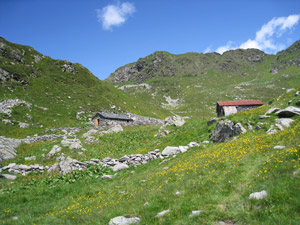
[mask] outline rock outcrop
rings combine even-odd
[[[284,109],[280,110],[277,112],[275,113],[279,116],[277,117],[284,118],[289,118],[295,116],[300,116],[300,108],[294,107],[295,106],[290,106]]]
[[[63,135],[59,135],[54,134],[50,135],[47,135],[34,137],[21,139],[9,138],[5,138],[7,137],[0,136],[0,162],[4,160],[13,159],[15,156],[16,158],[16,148],[22,143],[30,144],[32,143],[46,141],[55,139],[63,137]]]
[[[210,140],[214,142],[225,142],[232,137],[233,137],[242,133],[242,130],[240,126],[229,120],[225,119],[223,119],[218,122],[214,130],[211,134],[210,136]]]

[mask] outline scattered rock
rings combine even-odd
[[[219,224],[222,225],[235,225],[235,223],[231,220],[227,220],[225,221],[219,221]]]
[[[238,128],[239,126],[243,134],[247,132],[247,130],[243,127],[241,123],[237,123],[236,125]]]
[[[300,99],[298,99],[296,103],[297,106],[300,106]]]
[[[263,199],[267,197],[267,192],[264,190],[260,192],[255,192],[249,195],[249,199],[259,199],[257,200]]]
[[[36,160],[36,156],[33,156],[29,157],[25,157],[24,159],[25,161]]]
[[[279,131],[273,126],[275,125],[271,125],[271,127],[267,130],[266,134],[273,134]]]
[[[159,213],[154,217],[157,218],[161,217],[170,212],[169,208],[168,210],[165,210]]]
[[[94,136],[88,136],[85,140],[84,142],[87,143],[91,144],[96,143],[98,142],[98,138],[97,140]]]
[[[122,170],[129,168],[129,166],[128,165],[123,163],[118,163],[120,164],[115,165],[112,169],[114,172]]]
[[[141,221],[141,219],[137,217],[129,217],[120,216],[116,217],[110,220],[108,225],[122,225],[139,224]]]
[[[107,134],[114,133],[122,132],[123,130],[122,126],[118,124],[116,124],[116,125],[112,127],[106,131],[101,131],[100,134],[101,135]]]
[[[19,127],[22,128],[28,128],[29,126],[29,124],[27,123],[19,122]]]
[[[31,105],[31,104],[25,101],[17,99],[9,99],[7,100],[6,100],[2,102],[0,102],[0,113],[7,114],[9,116],[11,116],[12,111],[11,108],[13,108],[15,106],[23,104],[28,107],[32,106]]]
[[[274,146],[274,149],[279,149],[280,150],[285,148],[285,146],[281,146],[279,144],[278,146]]]
[[[294,120],[289,118],[280,118],[275,120],[276,123],[281,125],[286,128],[290,126],[291,123],[295,121]]]
[[[180,146],[178,147],[181,153],[183,153],[187,151],[189,147],[187,146]]]
[[[220,143],[221,142],[225,142],[230,138],[234,136],[238,135],[242,133],[242,130],[240,126],[233,123],[232,121],[226,119],[224,120],[220,120],[217,124],[213,132],[211,133],[210,138],[211,141]]]
[[[94,129],[92,129],[88,131],[81,136],[85,138],[91,135],[97,134],[99,131]]]
[[[5,124],[12,124],[11,120],[6,119],[2,119],[2,122]]]
[[[47,154],[48,158],[50,158],[54,155],[62,150],[62,148],[60,146],[56,145],[54,145],[49,153]]]
[[[257,130],[261,130],[263,128],[259,125],[258,125],[254,128]]]
[[[269,117],[271,116],[266,115],[261,115],[256,118],[261,119],[271,118]]]
[[[295,91],[295,96],[298,96],[300,93],[298,90],[296,93]]]
[[[15,175],[7,174],[0,174],[0,177],[2,177],[9,180],[15,180],[17,177]]]
[[[122,90],[130,88],[140,88],[149,89],[152,87],[148,84],[146,83],[143,83],[135,85],[128,84],[130,85],[124,85],[118,88],[120,90]]]
[[[149,202],[145,202],[144,205],[144,206],[148,206],[149,204]]]
[[[18,216],[13,216],[12,219],[14,220],[18,220]]]
[[[196,142],[190,142],[187,146],[190,148],[197,147],[201,146]]]
[[[82,148],[82,147],[81,143],[77,142],[72,143],[69,147],[72,151],[74,149],[77,150]]]
[[[270,70],[270,73],[273,74],[277,74],[278,73],[278,69],[276,68],[274,68]]]
[[[165,124],[168,125],[175,125],[176,127],[180,127],[184,125],[185,121],[183,118],[177,115],[173,116],[171,116],[166,118],[165,120]]]
[[[102,180],[111,179],[113,178],[113,175],[104,175],[100,178],[102,178]]]
[[[77,72],[75,68],[72,63],[66,60],[64,61],[65,63],[61,68],[63,72],[69,72],[73,74],[76,74]]]
[[[204,141],[201,143],[205,144],[209,144],[211,142],[207,141]]]
[[[200,210],[195,210],[197,211],[192,211],[190,215],[188,216],[191,217],[196,216],[200,214],[202,211]]]

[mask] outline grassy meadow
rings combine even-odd
[[[34,174],[24,177],[19,177],[13,184],[9,182],[2,183],[0,198],[1,203],[0,210],[0,224],[107,224],[112,217],[123,215],[132,216],[137,216],[142,219],[141,224],[216,224],[220,221],[233,222],[239,224],[298,224],[300,217],[299,213],[300,199],[300,155],[300,119],[296,118],[291,127],[272,135],[265,134],[265,129],[250,131],[227,143],[216,144],[212,143],[204,144],[202,142],[208,139],[209,133],[215,125],[208,127],[205,120],[190,120],[181,128],[170,127],[171,132],[168,136],[155,140],[153,136],[158,128],[142,127],[128,128],[121,134],[110,134],[106,140],[99,136],[98,151],[102,151],[106,148],[111,148],[110,155],[97,153],[96,146],[87,154],[87,158],[108,156],[117,157],[125,154],[149,152],[157,148],[162,150],[166,145],[174,146],[185,145],[192,141],[201,143],[200,147],[195,147],[162,163],[162,159],[153,160],[147,164],[121,171],[111,180],[101,180],[101,174],[113,174],[110,170],[103,168],[90,168],[86,171],[63,176],[53,175],[49,177],[44,174]],[[244,125],[251,118],[263,114],[268,108],[265,106],[232,116],[233,120],[239,120]],[[268,194],[267,198],[260,200],[248,200],[250,193],[266,190]],[[170,209],[169,213],[160,218],[155,218],[156,214],[166,209]],[[190,217],[191,211],[202,210],[199,215]],[[285,146],[283,150],[273,149],[277,145]],[[139,144],[131,145],[133,137]],[[126,151],[119,153],[127,142]],[[254,120],[254,126],[259,122]],[[111,146],[108,142],[115,142]],[[13,221],[14,216],[19,218]]]

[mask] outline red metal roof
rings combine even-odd
[[[238,101],[219,101],[216,103],[220,106],[230,106],[245,105],[264,105],[264,103],[259,100],[240,100]]]

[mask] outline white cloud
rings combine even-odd
[[[102,25],[103,29],[107,30],[111,30],[112,25],[113,26],[119,26],[123,24],[128,18],[131,15],[135,12],[135,8],[133,4],[128,2],[121,3],[123,4],[118,3],[117,5],[108,5],[102,9],[98,9],[97,11],[97,15],[98,21],[102,23]]]
[[[256,32],[256,35],[254,40],[250,39],[240,45],[239,48],[246,49],[250,48],[254,48],[262,50],[267,50],[278,51],[283,49],[285,45],[281,43],[275,43],[275,42],[274,38],[279,37],[285,32],[289,29],[291,29],[295,27],[298,23],[300,19],[300,14],[296,15],[291,15],[287,17],[284,17],[274,18],[267,23],[262,26],[261,29]],[[227,43],[227,45],[217,48],[216,52],[223,54],[223,52],[233,49],[234,49],[238,48],[231,42]],[[273,36],[275,35],[276,37]]]
[[[246,49],[251,48],[255,48],[259,49],[260,47],[258,43],[255,41],[250,39],[239,46],[241,47],[239,48]]]
[[[217,48],[216,52],[220,54],[222,54],[226,51],[236,49],[233,44],[235,44],[231,41],[229,41],[226,45],[222,46],[221,46],[218,48]]]
[[[204,51],[204,53],[208,53],[212,51],[211,46],[207,47]]]

